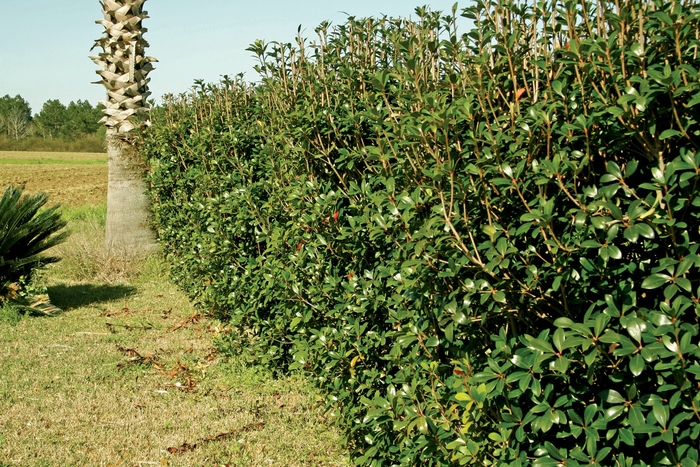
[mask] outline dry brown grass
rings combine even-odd
[[[66,242],[55,247],[50,253],[61,258],[63,263],[61,268],[54,271],[54,276],[64,280],[77,281],[94,281],[112,284],[126,281],[138,275],[143,263],[125,251],[121,252],[115,249],[108,251],[104,249],[105,223],[94,215],[105,214],[105,206],[99,206],[92,210],[84,210],[82,214],[88,218],[75,222],[71,222],[68,227],[70,234]],[[75,215],[76,211],[69,211],[65,214],[69,217]]]

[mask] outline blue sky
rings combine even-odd
[[[149,30],[145,37],[151,43],[147,53],[158,58],[157,68],[150,74],[152,97],[158,101],[163,94],[186,92],[193,84],[195,79],[202,79],[206,82],[217,82],[223,74],[232,76],[242,72],[251,82],[257,78],[253,67],[256,61],[246,49],[254,40],[293,42],[300,24],[303,36],[311,39],[315,37],[314,28],[325,19],[337,24],[343,23],[347,14],[360,17],[385,15],[406,17],[413,15],[416,5],[428,5],[434,10],[449,12],[456,0],[164,0],[148,0],[145,5],[150,17],[144,24]],[[38,113],[46,100],[58,99],[65,104],[78,99],[85,99],[95,104],[104,97],[103,87],[89,83],[97,80],[96,67],[88,57],[93,43],[101,35],[103,28],[93,22],[102,17],[99,0],[0,0],[0,15],[3,21],[3,45],[0,49],[0,96],[19,94],[29,102],[34,113]],[[467,6],[467,0],[459,0],[460,7]]]

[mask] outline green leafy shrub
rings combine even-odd
[[[474,21],[474,29],[459,37],[453,16],[417,9],[418,21],[352,18],[332,31],[321,24],[316,43],[253,43],[263,81],[253,88],[233,79],[174,99],[157,113],[143,149],[153,162],[152,189],[159,234],[173,264],[175,277],[203,306],[230,317],[236,331],[227,345],[278,365],[311,374],[326,391],[339,423],[346,428],[357,465],[697,465],[700,422],[700,352],[698,348],[700,203],[698,9],[697,3],[630,0],[619,2],[543,2],[530,6],[504,0],[477,2],[462,13]]]
[[[0,199],[0,299],[4,300],[17,298],[20,291],[19,284],[28,279],[35,268],[58,260],[58,258],[42,255],[42,253],[65,240],[67,233],[59,231],[67,224],[62,220],[57,206],[42,210],[48,199],[48,195],[41,193],[31,195],[23,194],[23,187],[8,186]]]

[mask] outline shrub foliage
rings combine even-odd
[[[418,20],[352,18],[333,29],[322,23],[314,43],[299,37],[295,44],[255,42],[250,49],[260,57],[261,82],[254,86],[228,78],[218,86],[199,84],[192,94],[172,98],[156,116],[142,148],[152,164],[151,184],[160,239],[174,264],[175,277],[201,305],[230,318],[235,330],[228,346],[284,368],[299,369],[313,376],[325,390],[339,423],[346,428],[357,465],[697,465],[700,424],[699,276],[700,78],[698,4],[691,1],[640,0],[518,3],[511,0],[479,0],[462,12],[475,26],[466,35],[457,34],[455,16],[416,9]]]

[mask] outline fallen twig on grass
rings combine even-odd
[[[114,328],[123,328],[128,331],[135,330],[150,330],[154,328],[153,324],[147,323],[143,325],[134,325],[120,324],[116,324],[105,322],[105,324],[112,333],[115,332]]]
[[[192,324],[197,323],[201,320],[202,316],[197,310],[193,314],[184,320],[176,324],[171,330],[171,332],[173,332],[189,324]]]
[[[133,311],[126,307],[125,307],[120,310],[113,310],[109,309],[98,315],[100,317],[112,317],[125,316],[129,316],[133,315]]]
[[[134,349],[117,346],[118,350],[127,357],[129,357],[129,360],[118,364],[116,368],[120,370],[124,368],[128,365],[135,364],[149,364],[153,365],[157,368],[161,368],[155,364],[159,358],[147,352],[144,356]]]
[[[265,421],[260,421],[260,422],[248,424],[237,430],[232,430],[227,432],[223,432],[213,436],[203,438],[193,444],[185,442],[180,447],[171,447],[167,448],[167,451],[172,454],[179,453],[179,454],[195,450],[199,446],[203,444],[231,439],[239,436],[240,434],[252,431],[257,431],[262,430],[265,426]]]

